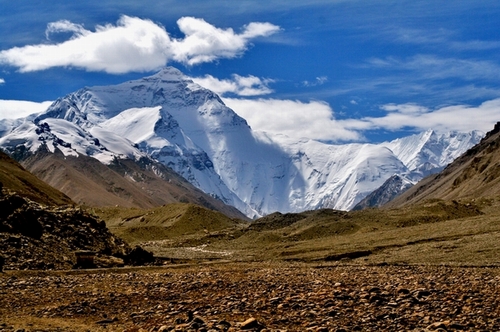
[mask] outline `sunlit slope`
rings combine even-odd
[[[125,239],[132,243],[139,243],[143,241],[157,241],[181,238],[185,236],[204,236],[224,229],[229,230],[238,229],[247,225],[247,222],[236,219],[232,219],[221,213],[192,204],[180,203],[174,203],[151,209],[125,208],[118,207],[98,208],[90,210],[104,219],[111,230]]]
[[[61,192],[47,184],[26,170],[18,163],[4,153],[0,151],[0,181],[4,189],[15,192],[19,195],[42,204],[49,205],[58,205],[73,204],[72,200],[67,196]]]

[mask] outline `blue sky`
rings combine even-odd
[[[490,130],[500,117],[500,2],[496,0],[435,0],[405,1],[379,0],[227,1],[217,0],[149,1],[104,0],[75,2],[67,1],[0,0],[0,118],[12,118],[48,107],[46,103],[85,86],[114,84],[152,74],[166,64],[176,67],[199,83],[220,93],[226,103],[246,119],[254,129],[333,142],[377,142],[432,128],[439,131]]]

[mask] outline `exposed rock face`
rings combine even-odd
[[[82,250],[88,250],[96,252],[101,259],[97,266],[104,266],[117,264],[130,253],[130,248],[124,241],[110,233],[104,222],[99,220],[78,208],[72,206],[56,207],[46,207],[14,194],[3,194],[0,198],[0,250],[4,259],[4,269],[66,269],[71,268],[76,264],[75,251]],[[114,255],[115,259],[109,259]]]
[[[391,177],[380,187],[367,196],[356,205],[352,210],[361,210],[365,208],[374,207],[378,207],[382,206],[390,201],[399,195],[403,193],[414,185],[413,183],[402,175],[395,174]]]

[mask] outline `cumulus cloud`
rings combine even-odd
[[[362,139],[362,135],[357,130],[352,130],[351,126],[365,126],[368,124],[348,121],[339,121],[334,118],[333,110],[327,103],[318,101],[311,101],[306,103],[294,100],[262,99],[251,100],[247,99],[228,98],[224,98],[224,102],[239,115],[246,119],[249,124],[254,130],[263,131],[274,134],[281,134],[298,139],[305,138],[328,141],[354,141]]]
[[[51,105],[51,101],[40,102],[36,102],[16,100],[0,100],[0,119],[13,119],[22,118],[32,114],[39,113],[44,111]]]
[[[5,82],[6,81],[2,78],[0,78],[0,84],[4,84]]]
[[[230,28],[225,30],[217,28],[208,23],[203,20],[190,17],[183,17],[177,21],[179,29],[187,36],[183,39],[172,41],[173,60],[191,65],[206,62],[211,62],[219,58],[232,58],[241,54],[247,47],[249,40],[262,36],[268,36],[279,31],[279,27],[269,23],[251,23],[245,26],[241,34],[237,34]]]
[[[268,87],[269,83],[275,82],[271,79],[262,79],[252,75],[246,76],[246,77],[235,74],[234,73],[230,79],[219,79],[209,75],[205,75],[204,77],[192,78],[194,82],[217,93],[222,96],[229,93],[235,94],[239,96],[256,96],[269,94],[274,91]]]
[[[86,30],[83,26],[66,20],[49,23],[46,32],[46,36],[49,41],[52,34],[64,32],[73,34],[69,39],[59,43],[38,44],[12,48],[0,52],[0,63],[18,67],[21,72],[37,71],[55,67],[72,67],[83,68],[90,71],[104,71],[110,73],[123,73],[133,71],[145,71],[154,70],[165,65],[170,61],[176,61],[184,64],[191,65],[214,61],[220,58],[231,58],[239,56],[247,49],[251,40],[258,37],[265,37],[280,31],[279,27],[270,23],[253,22],[243,27],[240,34],[231,29],[221,29],[213,26],[202,19],[187,17],[180,18],[177,23],[185,38],[172,38],[162,26],[149,20],[124,15],[118,21],[116,25],[109,24],[102,26],[96,26],[95,31]]]
[[[302,102],[293,100],[263,99],[252,100],[233,98],[224,98],[224,102],[247,121],[253,130],[267,132],[273,134],[282,134],[297,139],[306,138],[327,141],[339,142],[346,141],[364,141],[366,132],[376,130],[398,131],[403,130],[423,131],[433,129],[442,133],[452,131],[468,132],[473,130],[490,131],[498,120],[498,116],[500,108],[500,99],[487,101],[478,106],[458,105],[432,109],[416,104],[388,104],[381,107],[386,113],[378,117],[336,119],[333,110],[327,103],[319,101]]]

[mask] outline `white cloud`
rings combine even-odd
[[[4,84],[5,82],[6,81],[2,78],[0,78],[0,84]]]
[[[232,79],[225,79],[221,80],[209,75],[205,75],[204,77],[192,78],[194,82],[204,87],[217,93],[221,96],[228,93],[232,93],[241,96],[255,96],[269,94],[274,91],[268,87],[268,84],[275,81],[268,79],[262,79],[252,75],[244,77],[233,73]]]
[[[78,24],[75,24],[67,20],[60,20],[62,21],[53,22],[49,23],[45,32],[47,40],[50,40],[50,35],[54,33],[69,32],[73,32],[73,38],[76,38],[90,34],[90,31],[85,30],[83,26]]]
[[[186,63],[190,65],[206,62],[211,62],[219,58],[232,58],[237,56],[246,50],[249,40],[261,36],[268,36],[279,31],[279,27],[269,23],[257,23],[253,22],[245,26],[242,34],[237,34],[230,28],[225,30],[217,28],[201,19],[190,17],[183,17],[177,21],[179,28],[186,36],[184,39],[176,40],[172,40],[173,59],[179,62]]]
[[[259,23],[253,22],[243,27],[243,32],[237,33],[231,29],[219,29],[201,19],[190,17],[183,17],[177,21],[179,28],[186,37],[178,39],[171,38],[165,28],[149,20],[126,16],[122,16],[115,25],[96,26],[95,31],[86,30],[83,26],[65,20],[49,23],[46,32],[47,40],[54,33],[68,32],[73,34],[71,38],[60,43],[30,45],[8,49],[0,52],[0,63],[18,67],[21,72],[28,72],[42,70],[54,67],[72,67],[83,68],[90,71],[104,71],[110,73],[123,73],[133,71],[146,71],[153,70],[166,65],[167,61],[176,61],[190,65],[214,61],[220,58],[232,58],[241,55],[248,47],[250,40],[259,37],[265,37],[280,31],[279,27],[269,23]]]
[[[408,103],[406,104],[389,104],[381,106],[381,110],[382,109],[388,112],[394,112],[404,114],[421,114],[426,113],[430,111],[429,109],[423,106],[418,105],[416,104]]]
[[[44,111],[51,105],[51,101],[40,102],[36,102],[15,100],[0,100],[0,119],[13,119],[22,118],[35,113],[39,113]]]
[[[335,119],[333,110],[326,102],[314,101],[306,103],[292,100],[262,99],[253,100],[230,98],[224,98],[224,102],[238,114],[244,118],[254,130],[277,134],[282,134],[297,139],[305,138],[328,141],[361,141],[365,139],[364,133],[373,130],[386,130],[390,131],[409,130],[422,131],[433,129],[442,133],[452,131],[468,132],[474,130],[486,132],[491,130],[498,119],[500,112],[500,98],[485,102],[478,106],[459,105],[443,107],[433,110],[417,104],[390,104],[380,107],[387,112],[384,116],[344,119]]]
[[[319,140],[338,141],[354,141],[362,139],[362,135],[358,132],[351,129],[351,125],[360,126],[365,126],[365,123],[361,123],[349,121],[340,121],[335,119],[331,107],[326,103],[318,101],[311,101],[307,103],[291,100],[265,99],[259,99],[255,100],[224,98],[224,102],[239,115],[246,119],[249,124],[254,130],[263,131],[274,134],[283,134],[296,139],[306,138]]]
[[[307,80],[302,82],[303,86],[308,87],[312,87],[320,85],[322,85],[328,81],[328,77],[324,76],[320,76],[322,77],[315,77],[317,78],[313,81],[312,82],[308,81]]]
[[[388,112],[385,116],[379,117],[367,117],[360,120],[371,124],[371,129],[383,129],[395,131],[407,128],[412,128],[416,130],[422,130],[433,129],[440,132],[457,131],[465,131],[480,130],[484,132],[490,131],[495,123],[499,120],[498,116],[500,113],[500,99],[495,99],[483,103],[479,106],[457,105],[444,107],[434,110],[414,104],[404,104],[400,105],[392,104],[381,107]]]

